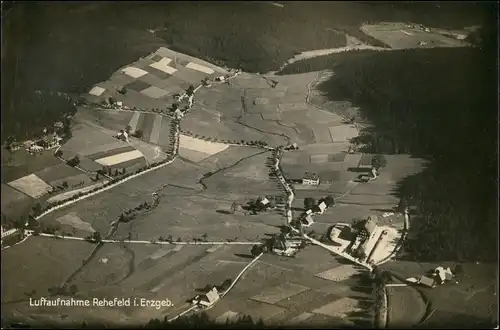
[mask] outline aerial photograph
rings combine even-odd
[[[498,329],[499,225],[498,205],[499,53],[499,1],[1,1],[1,328],[254,329],[378,329]]]

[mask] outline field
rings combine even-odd
[[[2,183],[1,186],[1,212],[8,217],[12,216],[15,217],[22,214],[27,210],[29,210],[34,203],[33,199],[6,184]]]
[[[2,163],[1,172],[2,182],[9,182],[42,170],[49,167],[60,164],[60,160],[54,157],[52,151],[47,151],[37,155],[31,155],[23,149],[9,155],[9,152],[2,150],[2,158],[7,158]]]
[[[6,310],[14,311],[12,309],[19,308],[26,311],[30,309],[28,302],[30,296],[35,297],[49,296],[47,290],[51,287],[60,285],[76,269],[81,266],[82,262],[90,253],[93,247],[90,243],[49,239],[41,237],[31,237],[24,243],[8,249],[2,252],[2,307],[3,313],[10,313]],[[23,259],[25,262],[18,262]],[[20,277],[24,280],[19,281]]]
[[[333,325],[339,325],[347,323],[360,325],[370,321],[369,310],[363,314],[354,315],[359,308],[366,310],[370,309],[370,300],[369,293],[363,293],[357,280],[350,276],[359,273],[359,270],[345,272],[341,270],[347,266],[340,263],[319,247],[311,246],[301,252],[293,259],[269,255],[265,255],[250,269],[241,277],[240,282],[228,295],[208,312],[211,317],[218,318],[229,311],[233,314],[248,314],[257,319],[262,318],[265,324],[295,326],[301,323],[308,328],[316,318],[318,326]],[[338,282],[320,278],[314,275],[329,269],[337,269],[343,275],[343,279]],[[342,305],[343,307],[332,310],[332,305]],[[372,288],[365,288],[365,292],[370,292]]]
[[[29,175],[21,178],[10,182],[7,184],[18,190],[35,199],[40,197],[52,190],[52,187],[46,183],[34,174]]]
[[[408,328],[414,326],[424,319],[426,312],[426,305],[425,301],[420,294],[419,291],[412,287],[387,287],[388,305],[389,306],[388,311],[387,320],[389,328]]]
[[[431,47],[462,47],[467,44],[463,41],[444,36],[433,29],[429,32],[425,32],[419,29],[414,29],[410,24],[392,23],[381,23],[383,24],[371,25],[362,25],[360,29],[367,35],[379,40],[393,49],[415,48],[420,47],[424,48]],[[422,45],[418,42],[425,42],[426,44]]]

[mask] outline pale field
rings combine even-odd
[[[352,312],[358,311],[361,309],[357,305],[358,303],[356,299],[348,298],[344,298],[337,300],[312,311],[312,312],[317,314],[321,314],[334,317],[339,317],[341,318],[347,316],[347,313]]]
[[[162,126],[163,116],[158,114],[155,117],[153,125],[150,136],[150,138],[149,142],[153,144],[158,144],[160,138],[160,134],[162,129]]]
[[[104,88],[98,86],[94,86],[89,92],[89,94],[97,96],[99,96],[103,94],[105,90]]]
[[[156,99],[160,99],[170,93],[167,91],[154,86],[151,86],[146,89],[142,90],[141,93],[147,96]]]
[[[184,54],[174,51],[164,47],[160,47],[154,54],[156,55],[160,55],[160,56],[178,60],[178,61],[182,60],[188,62],[192,62],[212,69],[223,75],[229,73],[226,70],[206,61],[197,58]]]
[[[211,156],[211,154],[206,153],[199,151],[188,149],[180,146],[179,151],[179,156],[190,161],[198,163],[199,162]]]
[[[135,150],[133,151],[127,152],[116,155],[103,158],[99,159],[96,160],[96,162],[104,166],[110,166],[118,164],[139,158],[144,157],[144,156],[139,150]]]
[[[206,141],[187,136],[180,134],[180,141],[179,145],[184,148],[205,153],[212,155],[220,152],[228,148],[228,145],[220,143]]]
[[[196,70],[206,74],[213,74],[215,71],[213,69],[191,62],[186,65],[186,68]]]
[[[35,199],[40,197],[46,194],[53,188],[45,182],[34,174],[29,175],[13,181],[9,182],[8,185],[18,190]]]
[[[75,229],[91,233],[95,232],[95,231],[89,223],[81,220],[76,214],[77,213],[73,212],[65,215],[56,219],[61,225],[65,225]]]
[[[342,265],[317,274],[315,274],[315,276],[328,280],[333,281],[340,282],[351,277],[352,275],[357,274],[360,272],[352,265]]]
[[[122,70],[122,72],[129,76],[133,78],[138,78],[143,76],[147,74],[147,72],[141,69],[134,67],[130,66]]]
[[[170,67],[166,61],[162,62],[161,61],[159,62],[153,63],[148,66],[150,66],[154,68],[162,71],[171,75],[175,73],[177,70],[177,69]]]

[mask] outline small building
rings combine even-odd
[[[298,143],[294,143],[290,145],[289,145],[284,148],[286,150],[298,150],[299,148],[297,144]]]
[[[118,107],[122,107],[123,106],[123,102],[121,101],[117,101],[116,104]]]
[[[310,227],[313,223],[314,225],[314,221],[311,215],[307,215],[304,217],[302,217],[301,222],[302,226],[308,228],[306,227]]]
[[[302,180],[302,184],[307,185],[319,185],[319,176],[315,173],[306,172],[303,177]]]
[[[436,277],[437,282],[440,284],[442,284],[453,279],[453,275],[450,268],[444,269],[444,268],[440,266],[435,269],[434,273]]]
[[[327,206],[325,202],[323,201],[316,206],[315,207],[314,213],[318,214],[320,215],[324,213],[327,208]]]
[[[267,207],[268,207],[270,203],[270,202],[265,196],[262,200],[261,198],[259,202],[262,206]]]
[[[219,293],[216,287],[213,287],[210,291],[200,297],[198,304],[205,307],[209,307],[213,305],[214,303],[220,299]]]
[[[227,79],[223,76],[218,76],[220,77],[216,77],[216,81],[218,81],[222,82],[226,80]]]
[[[306,215],[310,215],[313,214],[313,211],[310,209],[306,210],[305,213]]]
[[[9,145],[9,149],[12,151],[16,151],[21,149],[22,145],[22,143],[16,142],[15,141],[13,142]]]
[[[435,283],[434,279],[430,278],[426,276],[421,276],[419,280],[419,284],[421,284],[428,287],[433,288],[435,287]]]

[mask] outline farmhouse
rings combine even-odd
[[[327,206],[325,202],[323,201],[320,203],[316,206],[315,205],[314,211],[316,214],[320,214],[320,215],[324,213],[327,208]]]
[[[260,206],[261,205],[266,208],[270,206],[269,203],[270,205],[270,201],[265,197],[261,199],[259,199]]]
[[[16,151],[21,149],[22,144],[18,142],[14,142],[16,141],[12,142],[8,147],[11,151]]]
[[[319,185],[319,176],[315,173],[306,172],[303,177],[302,180],[302,184],[307,185]]]
[[[219,293],[216,287],[213,287],[210,291],[205,294],[201,296],[198,302],[201,306],[207,307],[211,306],[217,301],[220,299]]]
[[[310,227],[313,223],[314,225],[314,221],[311,215],[309,214],[306,215],[306,216],[301,219],[302,226],[305,227]]]
[[[428,287],[433,288],[435,287],[435,283],[434,279],[430,278],[426,276],[421,276],[420,280],[419,278],[419,283],[423,285]]]
[[[122,130],[123,131],[118,132],[117,136],[116,137],[121,140],[126,142],[130,141],[128,139],[128,134],[127,132]]]

